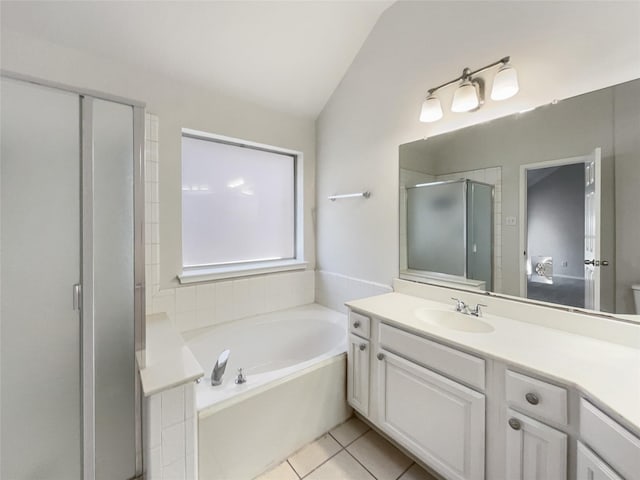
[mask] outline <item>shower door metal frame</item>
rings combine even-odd
[[[134,344],[133,361],[144,361],[144,355],[136,355],[145,350],[145,254],[144,231],[144,123],[145,103],[93,90],[80,88],[23,74],[0,69],[0,76],[11,79],[77,94],[80,100],[81,149],[80,168],[81,189],[79,193],[81,201],[81,269],[80,348],[81,352],[80,365],[82,444],[81,460],[83,480],[95,480],[95,368],[93,300],[93,126],[93,100],[98,99],[126,105],[132,108],[133,128],[134,208]],[[135,478],[141,477],[144,469],[143,458],[142,419],[142,394],[139,371],[145,365],[134,365],[135,385]]]

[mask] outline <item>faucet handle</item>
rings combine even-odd
[[[452,297],[450,298],[456,302],[456,304],[455,308],[457,312],[463,312],[467,307],[466,303],[460,299]]]
[[[482,315],[481,307],[487,307],[487,305],[483,304],[476,304],[475,307],[471,308],[470,313],[472,315],[477,317],[481,317]]]

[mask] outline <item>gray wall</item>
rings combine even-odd
[[[528,188],[527,197],[528,256],[551,256],[553,260],[553,274],[580,278],[584,277],[584,242],[585,226],[584,217],[585,207],[584,164],[575,164],[560,167]],[[567,262],[567,267],[562,266],[562,262]]]

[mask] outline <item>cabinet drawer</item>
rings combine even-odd
[[[361,314],[351,311],[350,310],[349,317],[349,324],[350,332],[363,338],[370,339],[370,318]]]
[[[567,414],[567,390],[557,386],[517,373],[507,370],[506,375],[506,398],[510,405],[524,411],[529,412],[554,422],[566,425],[568,421]]]
[[[580,399],[580,438],[615,470],[628,480],[640,480],[640,439],[624,428],[586,400]]]
[[[485,390],[485,363],[483,359],[470,355],[385,324],[380,324],[380,344],[384,348],[397,353],[407,358],[481,390]]]

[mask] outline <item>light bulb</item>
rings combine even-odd
[[[420,116],[420,122],[435,122],[443,117],[443,113],[440,101],[437,97],[432,94],[430,94],[423,103]]]
[[[492,100],[496,100],[497,101],[507,99],[515,95],[519,91],[519,87],[516,69],[506,63],[501,66],[494,79],[491,95]]]
[[[452,111],[457,113],[470,111],[475,109],[480,105],[475,83],[472,83],[469,79],[465,79],[455,91],[451,108]]]

